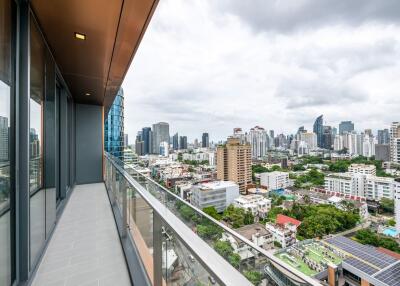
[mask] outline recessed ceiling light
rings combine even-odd
[[[75,32],[74,35],[75,33],[75,38],[81,40],[86,40],[86,35],[81,33]]]
[[[85,96],[90,96],[92,94],[88,93],[85,93]]]

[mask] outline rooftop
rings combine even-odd
[[[262,236],[270,234],[271,233],[267,230],[266,230],[265,226],[259,223],[253,223],[255,224],[248,225],[235,229],[235,231],[246,238],[246,239],[251,240],[253,235],[258,233],[259,234]]]
[[[276,223],[279,224],[284,225],[288,223],[290,223],[294,225],[299,226],[301,223],[301,221],[295,219],[281,214],[278,214],[276,219]]]
[[[238,186],[235,182],[229,181],[213,181],[211,182],[207,182],[199,184],[197,185],[202,189],[218,189],[231,187]]]

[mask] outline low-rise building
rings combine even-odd
[[[259,195],[242,195],[240,196],[234,200],[233,205],[236,207],[242,208],[246,210],[247,211],[251,211],[254,216],[257,216],[261,218],[265,218],[271,208],[271,200],[264,197],[265,196]]]
[[[235,231],[258,246],[267,250],[272,248],[274,239],[272,234],[261,224],[256,223],[254,224],[248,225],[235,229]],[[228,233],[224,232],[222,236],[221,240],[230,242],[233,248],[235,253],[239,254],[241,261],[245,260],[254,259],[254,253],[251,249],[249,245],[238,239]]]
[[[358,174],[371,175],[375,176],[376,174],[376,167],[375,165],[359,164],[351,164],[348,169],[348,172],[354,174]]]
[[[236,183],[229,181],[212,181],[214,182],[201,183],[192,186],[191,203],[195,206],[201,209],[206,208],[204,207],[214,206],[218,212],[223,212],[227,206],[233,203],[236,198],[239,197],[239,187]]]
[[[266,229],[272,234],[274,242],[279,243],[283,249],[284,248],[285,248],[296,243],[296,233],[289,229],[281,225],[272,223],[266,223]]]
[[[394,199],[395,190],[396,188],[396,184],[393,178],[385,177],[367,176],[366,178],[365,189],[365,196],[367,199],[374,200],[380,200],[383,198]]]
[[[271,172],[260,173],[260,184],[265,187],[266,187],[270,190],[284,189],[285,188],[289,186],[289,173],[285,172],[275,171]]]

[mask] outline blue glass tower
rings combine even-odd
[[[105,130],[104,141],[105,151],[106,151],[122,160],[123,159],[124,139],[124,95],[123,90],[124,89],[120,88],[110,109],[108,113],[107,117],[105,121]]]

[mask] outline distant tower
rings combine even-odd
[[[202,136],[202,147],[204,148],[208,148],[209,146],[209,134],[207,133],[203,133]]]
[[[123,159],[124,139],[124,93],[122,88],[120,88],[108,113],[107,117],[105,121],[104,140],[104,146],[106,151],[122,160]]]
[[[313,131],[316,135],[317,133],[317,145],[319,148],[323,148],[324,145],[323,140],[323,133],[324,129],[323,124],[323,115],[320,115],[315,121],[313,127]]]

